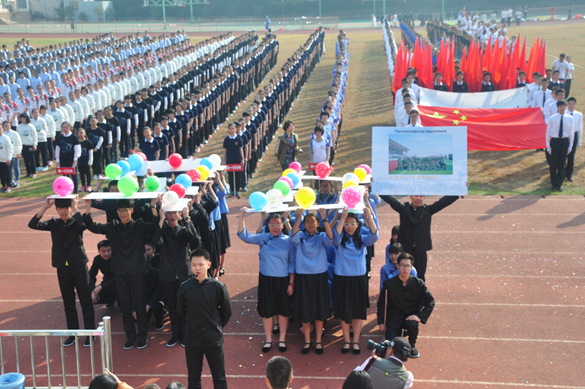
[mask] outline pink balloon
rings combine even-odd
[[[54,181],[53,185],[53,189],[56,194],[60,196],[65,196],[69,195],[73,192],[74,186],[72,179],[68,177],[62,176],[63,177],[59,177]]]
[[[180,184],[174,184],[170,187],[170,191],[176,192],[179,198],[183,198],[185,196],[186,190],[184,186]]]
[[[282,177],[277,181],[283,181],[287,183],[290,187],[292,189],[294,185],[293,180],[288,177]]]
[[[327,177],[331,172],[332,169],[330,165],[326,162],[321,162],[315,167],[315,171],[318,176],[323,179]]]
[[[299,174],[302,169],[302,167],[300,163],[295,161],[294,161],[290,163],[289,168],[294,169]]]
[[[355,208],[356,205],[360,202],[361,198],[361,194],[360,190],[356,187],[350,186],[343,190],[342,195],[342,199],[344,203],[349,207],[347,208]]]
[[[371,174],[371,170],[370,166],[369,166],[366,164],[362,164],[357,167],[362,168],[365,170],[366,170],[367,174]]]
[[[177,153],[173,153],[169,158],[169,163],[172,167],[177,168],[180,166],[181,166],[183,159],[181,155]]]

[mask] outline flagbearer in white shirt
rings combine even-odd
[[[410,101],[404,103],[404,107],[405,113],[396,120],[396,123],[397,127],[405,127],[411,124],[410,114],[411,112],[414,108],[412,102],[408,102]],[[420,117],[418,121],[416,124],[420,124]]]
[[[418,110],[414,109],[413,108],[410,112],[409,117],[410,115],[410,124],[409,124],[404,127],[423,127],[421,123],[420,125],[420,119]]]
[[[574,136],[573,141],[573,145],[569,152],[567,159],[567,164],[565,170],[565,179],[573,183],[574,159],[577,148],[581,146],[582,139],[583,135],[583,114],[580,112],[575,110],[576,103],[577,101],[575,97],[570,97],[567,102],[568,102],[568,110],[565,112],[573,117],[573,130]]]
[[[567,102],[563,100],[557,102],[558,113],[551,116],[548,122],[546,134],[546,141],[547,157],[550,169],[550,178],[553,192],[556,191],[563,192],[562,184],[565,177],[565,167],[568,151],[572,149],[574,136],[573,116],[566,112]]]

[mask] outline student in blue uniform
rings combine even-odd
[[[159,160],[160,154],[160,146],[157,140],[153,137],[153,133],[151,127],[144,127],[143,132],[143,138],[139,142],[139,147],[140,151],[146,155],[148,161],[155,161]]]
[[[257,310],[262,320],[266,339],[262,348],[262,352],[268,352],[272,345],[272,337],[273,317],[278,315],[279,334],[279,351],[286,352],[286,335],[289,319],[291,315],[290,297],[293,293],[295,275],[293,262],[294,258],[290,255],[292,243],[288,233],[291,224],[280,214],[272,214],[267,217],[269,232],[261,232],[256,234],[250,233],[246,230],[244,219],[247,208],[242,206],[237,236],[246,243],[259,245],[260,272],[258,286],[258,301]],[[262,212],[258,229],[260,232],[263,227],[263,223],[266,218]]]
[[[337,188],[332,185],[332,181],[326,180],[320,181],[320,189],[316,197],[316,204],[323,205],[330,204],[334,204],[338,202]],[[326,216],[331,224],[338,210],[326,210]]]
[[[314,322],[316,338],[315,349],[318,356],[324,352],[321,341],[323,325],[330,315],[330,304],[329,289],[327,279],[328,261],[326,248],[332,246],[333,233],[324,209],[320,209],[319,213],[324,225],[325,232],[317,232],[320,222],[319,217],[313,213],[309,213],[303,218],[303,208],[298,208],[295,212],[297,218],[292,231],[292,243],[296,245],[296,249],[294,262],[296,287],[293,297],[293,307],[294,317],[302,322],[302,329],[305,339],[305,343],[301,354],[308,354],[312,346],[311,337],[311,323]],[[299,230],[302,219],[306,229]]]
[[[223,234],[220,243],[220,265],[218,271],[218,276],[223,276],[225,273],[225,267],[224,269],[226,251],[231,245],[229,230],[229,225],[227,215],[229,212],[229,208],[226,199],[226,195],[229,194],[229,187],[225,180],[224,171],[216,171],[214,180],[215,184],[214,186],[216,195],[218,199],[218,202],[221,215],[221,222]]]
[[[167,160],[169,156],[169,142],[167,136],[162,132],[161,123],[154,123],[154,132],[153,137],[159,145],[160,149],[159,160]]]
[[[361,233],[361,224],[354,213],[348,213],[348,208],[344,210],[334,231],[334,239],[333,244],[336,248],[335,277],[333,281],[333,307],[335,318],[340,319],[345,342],[341,350],[344,354],[349,352],[351,346],[355,355],[361,352],[359,341],[363,322],[367,317],[367,310],[369,306],[368,287],[368,281],[366,267],[366,258],[367,246],[373,245],[379,238],[376,225],[370,210],[365,207],[364,212],[364,222],[369,231]],[[353,343],[350,342],[350,326],[353,326]]]

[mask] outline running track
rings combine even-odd
[[[512,387],[585,389],[583,377],[585,338],[583,330],[585,303],[585,262],[583,258],[585,243],[585,199],[581,196],[511,196],[467,196],[436,216],[433,222],[434,247],[429,260],[428,285],[438,304],[427,325],[422,327],[418,348],[422,357],[407,362],[407,368],[414,373],[416,388],[508,388]],[[42,205],[42,199],[1,199],[0,204],[0,234],[3,240],[0,255],[0,329],[27,329],[64,328],[65,322],[55,271],[50,266],[50,233],[28,230],[27,223]],[[239,209],[246,201],[238,200],[229,202],[232,247],[228,252],[227,273],[222,279],[227,285],[232,298],[234,314],[225,331],[226,366],[230,388],[264,388],[264,367],[269,357],[280,354],[275,348],[265,355],[260,351],[263,335],[255,309],[257,274],[257,247],[244,244],[235,237]],[[108,315],[113,317],[114,369],[121,378],[136,388],[155,381],[163,387],[173,380],[187,383],[183,349],[179,346],[169,349],[164,344],[170,335],[168,321],[162,334],[150,326],[148,347],[143,350],[123,350],[124,337],[118,308],[108,311],[100,307],[96,309],[96,319]],[[361,356],[339,354],[342,343],[340,324],[334,320],[329,321],[325,338],[325,354],[300,355],[303,340],[294,322],[289,329],[287,356],[294,365],[294,388],[340,388],[345,377],[366,358],[365,345],[368,339],[380,340],[381,334],[376,330],[374,303],[363,332]],[[397,223],[397,217],[387,204],[378,209],[381,227],[380,240],[376,247],[370,293],[373,302],[377,298],[379,272],[391,227]],[[53,344],[53,385],[61,383],[61,371],[57,345]],[[88,233],[84,236],[89,259],[97,254],[96,244],[102,237]],[[21,365],[30,373],[30,356],[28,339],[21,342]],[[6,371],[14,371],[13,340],[5,342]],[[35,346],[38,373],[45,374],[44,348],[39,340]],[[84,373],[89,374],[88,350],[81,348]],[[211,387],[209,372],[205,366],[204,387]],[[75,383],[72,364],[68,384]],[[257,220],[253,216],[246,220],[255,227]],[[75,351],[67,348],[69,362]],[[36,384],[46,385],[42,376]],[[83,385],[90,381],[86,375]]]

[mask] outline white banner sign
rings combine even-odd
[[[372,184],[372,193],[380,195],[467,195],[467,127],[373,127],[372,132],[372,174],[375,178]]]
[[[521,108],[528,107],[528,87],[490,92],[467,93],[445,92],[420,87],[420,101],[419,105],[425,106],[463,108],[488,108],[492,109],[509,108]]]

